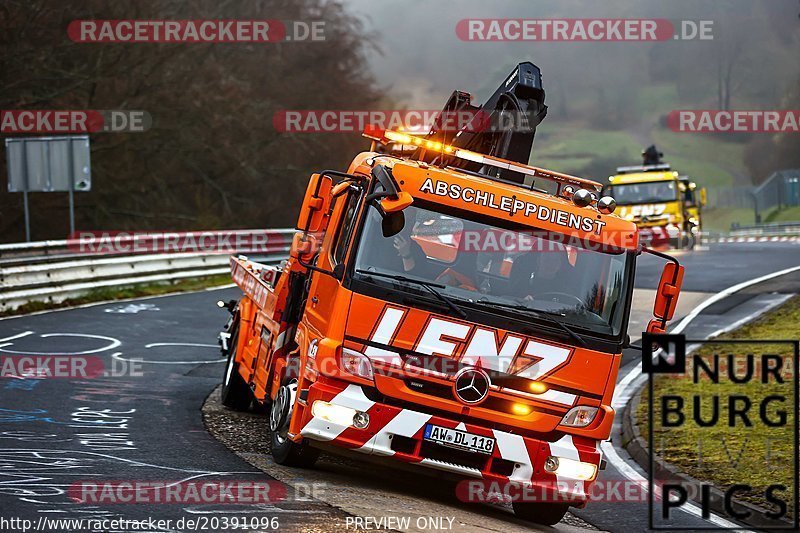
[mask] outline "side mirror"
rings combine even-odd
[[[383,236],[386,238],[392,237],[400,232],[405,225],[405,217],[402,211],[396,211],[394,212],[389,212],[382,216],[381,227]]]
[[[402,191],[397,193],[397,197],[395,198],[385,197],[380,200],[380,206],[386,214],[391,213],[400,212],[413,204],[413,197],[407,192]]]
[[[371,174],[376,181],[382,186],[383,191],[375,192],[367,196],[367,201],[380,200],[379,204],[384,214],[389,213],[402,211],[413,203],[413,198],[409,193],[399,190],[389,170],[383,165],[379,164],[373,168]]]
[[[655,299],[653,314],[657,318],[661,320],[660,328],[664,322],[671,320],[674,314],[676,308],[684,274],[684,267],[678,264],[670,262],[665,265],[659,282]],[[650,330],[651,323],[648,327],[649,332]]]
[[[707,203],[707,193],[706,188],[701,188],[699,192],[700,201],[700,205],[704,207]]]
[[[333,184],[332,180],[329,176],[317,174],[313,174],[310,179],[307,188],[296,226],[298,230],[310,233],[318,233],[324,231],[328,222]]]

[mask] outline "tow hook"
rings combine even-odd
[[[218,340],[222,350],[227,353],[228,349],[228,342],[231,336],[231,334],[226,332],[220,332],[218,338]]]

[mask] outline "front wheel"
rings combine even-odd
[[[238,326],[235,325],[233,332],[229,339],[228,354],[221,392],[221,400],[222,404],[231,409],[238,411],[246,411],[249,407],[252,401],[252,394],[247,384],[238,372],[236,358],[236,348],[238,340]]]
[[[512,505],[515,515],[519,518],[543,525],[554,525],[561,521],[567,512],[569,505],[563,504],[532,502],[518,502],[514,501]]]
[[[269,425],[271,441],[271,452],[275,462],[282,465],[309,468],[313,466],[321,453],[317,449],[310,447],[307,442],[295,443],[288,437],[288,432],[296,397],[297,379],[290,379],[281,387],[271,405]]]

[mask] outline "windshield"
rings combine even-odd
[[[658,182],[646,182],[611,186],[612,194],[618,205],[640,204],[647,203],[664,203],[674,201],[677,199],[676,181],[660,181]]]
[[[421,207],[418,202],[403,211],[404,223],[402,230],[394,236],[383,237],[381,218],[376,209],[369,207],[355,259],[354,278],[429,297],[431,292],[413,280],[426,282],[453,304],[466,311],[478,309],[532,322],[538,319],[557,322],[603,335],[620,335],[627,293],[625,275],[628,257],[624,251],[607,252],[560,244],[566,240],[563,235],[547,234],[527,228],[512,230],[438,211],[436,205]]]

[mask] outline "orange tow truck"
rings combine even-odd
[[[464,477],[528,487],[553,487],[566,498],[555,501],[513,501],[516,515],[549,525],[560,521],[570,505],[582,507],[604,463],[599,443],[609,437],[614,417],[611,402],[623,348],[629,346],[628,325],[637,256],[650,252],[666,260],[648,332],[664,332],[677,304],[684,268],[672,257],[640,246],[636,224],[614,215],[614,199],[600,196],[600,183],[528,165],[535,129],[546,113],[539,68],[522,62],[483,106],[473,106],[469,94],[456,90],[441,114],[472,111],[479,123],[446,128],[438,119],[425,135],[388,130],[368,130],[372,149],[356,156],[346,172],[324,170],[310,176],[289,257],[278,267],[239,257],[231,258],[232,278],[243,291],[242,299],[219,303],[232,314],[219,338],[226,364],[221,394],[224,405],[241,411],[254,405],[268,412],[272,456],[278,464],[311,467],[322,449],[333,447],[445,471]],[[514,128],[504,127],[510,114],[518,119]]]

